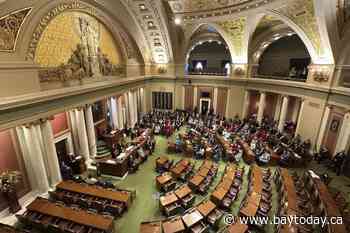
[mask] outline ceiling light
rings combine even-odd
[[[180,17],[176,17],[174,20],[175,25],[179,25],[183,22],[182,21]]]

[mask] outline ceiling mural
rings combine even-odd
[[[167,28],[162,19],[161,13],[159,7],[160,7],[159,3],[155,0],[150,0],[128,1],[124,0],[124,2],[132,12],[137,19],[141,28],[144,33],[147,43],[150,48],[152,52],[153,61],[159,64],[163,64],[167,63],[172,60],[171,50],[171,46],[168,41]]]
[[[11,52],[15,50],[17,39],[21,28],[26,18],[29,14],[31,10],[31,8],[27,8],[12,13],[8,15],[4,16],[0,18],[0,51]]]
[[[313,0],[297,0],[289,2],[284,8],[276,10],[286,16],[303,30],[307,36],[310,40],[313,46],[315,51],[319,57],[323,56],[325,52],[322,45],[320,33],[315,14],[314,3],[313,5]]]
[[[216,22],[226,33],[229,37],[228,39],[230,40],[229,43],[231,43],[233,51],[231,51],[232,55],[232,57],[236,57],[241,58],[246,53],[246,49],[244,45],[245,34],[246,26],[246,17],[242,17],[237,19],[226,21],[220,22]]]

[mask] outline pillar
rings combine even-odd
[[[131,118],[130,110],[129,105],[129,95],[127,91],[125,94],[124,92],[125,106],[125,114],[124,118],[125,122],[127,125],[128,126],[132,125],[131,124],[130,118]]]
[[[281,96],[279,95],[277,100],[275,112],[274,118],[275,122],[279,122],[279,120],[281,112],[282,104],[283,100],[283,96]]]
[[[266,104],[266,94],[265,92],[261,92],[260,95],[259,105],[257,117],[257,121],[260,125],[261,124],[263,119],[265,106]]]
[[[246,89],[244,96],[243,110],[242,114],[242,118],[244,119],[246,118],[248,114],[248,110],[250,99],[250,92],[247,90]]]
[[[343,122],[341,128],[339,135],[338,140],[335,151],[335,153],[337,153],[347,149],[347,144],[349,140],[350,136],[350,112],[347,112],[344,116]]]
[[[89,155],[93,158],[96,156],[97,152],[96,136],[95,131],[95,127],[93,119],[92,107],[91,105],[87,105],[84,110],[85,113],[86,127],[87,134],[89,147]]]
[[[18,136],[22,150],[24,158],[25,165],[32,188],[37,190],[42,193],[46,193],[50,188],[48,176],[46,170],[42,152],[39,140],[37,137],[38,136],[34,124],[30,124],[30,125],[18,127],[16,128]]]
[[[331,111],[331,107],[327,105],[325,108],[324,114],[323,114],[321,126],[319,130],[320,130],[318,135],[316,147],[317,147],[317,151],[319,151],[322,145],[323,140],[325,135],[328,123],[329,118]],[[298,126],[300,123],[301,122],[298,122]],[[304,100],[303,102],[305,102]]]
[[[70,121],[72,133],[73,145],[75,153],[78,153],[80,149],[78,148],[80,148],[79,144],[78,129],[77,123],[75,110],[70,110],[68,113]]]
[[[125,124],[124,118],[123,115],[123,110],[122,99],[123,98],[119,97],[117,99],[117,112],[119,125],[119,129],[123,129],[123,128]]]
[[[213,104],[214,113],[216,114],[217,112],[218,96],[218,89],[216,86],[214,89]]]
[[[198,96],[198,87],[196,86],[194,86],[194,93],[193,97],[194,101],[193,107],[195,108],[198,107],[199,108],[199,106],[197,106],[198,100],[197,102]],[[199,111],[201,110],[197,110]]]
[[[54,135],[52,129],[51,122],[47,119],[43,120],[40,126],[41,128],[41,132],[46,154],[47,162],[50,174],[50,183],[52,187],[56,186],[62,179],[60,170],[59,161],[57,155],[57,153],[54,141]]]
[[[84,112],[82,108],[79,108],[74,111],[76,115],[77,125],[78,136],[80,148],[80,155],[83,156],[87,164],[89,164],[90,160],[90,156],[88,139],[86,127]]]
[[[297,124],[296,127],[295,135],[296,135],[300,134],[301,122],[301,117],[302,113],[304,110],[305,103],[305,99],[301,99],[299,103],[300,103],[299,106],[296,123]]]
[[[278,129],[281,133],[283,130],[287,114],[288,108],[289,97],[287,96],[283,96],[281,111],[280,117],[278,125]]]

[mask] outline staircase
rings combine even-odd
[[[111,151],[110,150],[104,141],[98,141],[97,144],[97,153],[95,158],[100,159],[111,155]]]

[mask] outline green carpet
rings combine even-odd
[[[116,186],[123,189],[136,190],[136,198],[127,212],[119,219],[115,223],[115,232],[120,233],[139,233],[140,222],[153,220],[164,219],[159,210],[159,194],[156,188],[155,181],[157,174],[155,171],[155,161],[158,156],[165,155],[177,161],[184,157],[180,154],[167,154],[167,139],[160,136],[156,136],[156,140],[157,142],[155,152],[145,163],[141,165],[136,173],[128,175],[123,181],[113,181]],[[349,202],[350,200],[350,179],[342,176],[338,177],[331,173],[330,174],[333,178],[330,184],[331,190],[335,192],[340,190],[346,194]],[[238,165],[245,168],[245,174],[243,178],[243,183],[242,188],[239,193],[238,199],[234,202],[231,208],[231,213],[237,216],[240,205],[246,194],[248,187],[248,177],[249,165],[246,165],[243,161]],[[207,196],[203,196],[197,195],[195,205],[202,201],[203,199],[207,199],[214,189],[216,185],[220,180],[225,167],[225,162],[220,162],[217,176],[211,185]],[[278,198],[275,189],[274,182],[272,182],[273,188],[272,208],[269,214],[272,216],[276,213],[278,202]],[[325,172],[325,168],[313,162],[308,169],[312,169],[319,174]],[[265,228],[267,233],[273,233],[275,228],[268,224]],[[190,160],[195,164],[195,170],[201,165],[202,161]],[[300,174],[301,174],[307,169],[291,169],[291,172],[295,171]],[[174,134],[170,140],[174,140],[175,136]],[[276,169],[272,166],[271,168],[273,172]],[[224,227],[224,222],[219,225]]]

